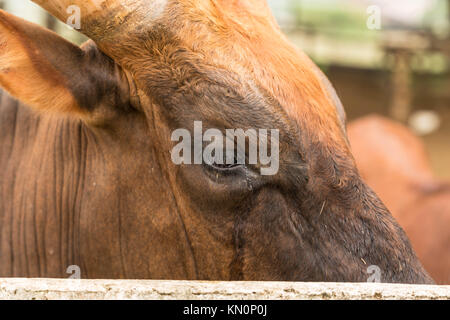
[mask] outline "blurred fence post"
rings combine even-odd
[[[423,52],[431,49],[431,40],[425,35],[417,32],[399,29],[394,29],[389,31],[384,31],[381,46],[386,55],[393,58],[391,82],[391,95],[390,116],[395,119],[402,122],[407,122],[412,110],[412,102],[413,98],[412,81],[413,71],[411,67],[411,58],[418,52]]]
[[[411,104],[412,100],[411,87],[411,71],[410,67],[411,55],[409,52],[402,50],[398,50],[393,53],[395,63],[392,76],[392,104],[390,108],[390,115],[392,118],[402,122],[406,122],[411,112]]]

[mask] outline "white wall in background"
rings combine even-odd
[[[292,12],[290,12],[290,5],[292,5],[293,0],[268,0],[268,2],[277,20],[280,25],[287,25],[292,22],[293,18]]]
[[[380,6],[383,15],[392,20],[403,24],[409,26],[420,25],[421,22],[426,12],[436,5],[437,1],[435,0],[364,0],[362,1],[368,5],[373,4]]]

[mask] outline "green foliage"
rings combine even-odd
[[[367,41],[372,41],[376,40],[377,32],[367,28],[367,20],[368,16],[364,6],[356,6],[349,2],[344,2],[330,1],[306,1],[290,0],[290,9],[293,14],[297,26],[309,27],[327,32],[332,33],[339,37],[351,37],[355,39]]]

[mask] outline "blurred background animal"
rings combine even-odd
[[[357,164],[363,178],[374,190],[380,197],[406,232],[409,237],[416,252],[427,270],[438,284],[450,284],[450,182],[442,181],[434,176],[424,144],[411,130],[401,124],[380,116],[371,115],[351,122],[348,127],[348,134]]]

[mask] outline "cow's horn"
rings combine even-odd
[[[121,35],[129,35],[134,33],[139,30],[139,26],[148,26],[155,22],[163,13],[168,0],[31,0],[63,22],[73,24],[77,18],[76,15],[79,14],[80,23],[76,28],[81,32],[96,42],[100,47],[104,49],[113,44],[117,44]]]

